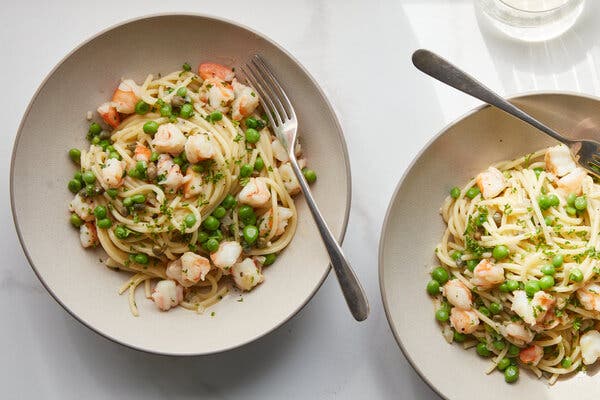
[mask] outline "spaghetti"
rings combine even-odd
[[[432,279],[426,287],[436,306],[436,317],[448,342],[461,342],[465,348],[475,347],[480,356],[493,358],[487,374],[496,369],[502,370],[508,383],[518,380],[519,367],[527,368],[539,377],[545,376],[552,385],[559,377],[585,368],[600,357],[600,186],[582,169],[577,167],[566,146],[557,146],[535,152],[514,160],[497,163],[460,188],[453,188],[443,203],[441,213],[447,225],[440,244],[436,247],[436,255],[443,266],[432,269]]]

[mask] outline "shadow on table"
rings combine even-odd
[[[573,27],[562,35],[554,39],[543,42],[525,42],[510,38],[492,26],[479,7],[475,7],[477,21],[484,41],[498,73],[500,82],[507,85],[507,93],[513,93],[525,90],[538,89],[557,89],[557,76],[565,75],[568,81],[573,80],[571,86],[580,87],[580,82],[593,81],[596,91],[600,90],[598,82],[600,78],[596,65],[599,60],[593,56],[593,48],[599,44],[600,28],[597,18],[600,13],[600,1],[587,1],[581,15]],[[538,84],[543,87],[538,88]]]

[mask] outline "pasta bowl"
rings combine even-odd
[[[390,203],[382,231],[379,250],[379,271],[381,295],[391,329],[403,353],[420,376],[441,396],[448,399],[480,398],[485,399],[532,398],[556,399],[573,398],[590,399],[595,396],[598,367],[591,366],[587,371],[566,376],[551,385],[521,367],[520,379],[514,384],[505,383],[503,374],[495,371],[489,375],[484,374],[492,361],[478,356],[474,349],[466,351],[458,344],[449,345],[442,336],[440,324],[435,320],[433,303],[425,288],[430,278],[429,273],[439,262],[434,254],[435,247],[441,240],[445,227],[439,210],[452,186],[462,186],[478,173],[497,161],[513,159],[554,144],[546,135],[493,107],[483,106],[470,112],[445,128],[429,142],[413,162],[399,183]],[[537,93],[514,97],[511,101],[548,125],[572,138],[595,138],[600,126],[600,100],[587,96],[565,93]]]
[[[148,73],[164,73],[179,69],[185,61],[195,66],[206,61],[221,63],[233,67],[243,63],[253,54],[261,54],[278,73],[298,115],[302,148],[311,165],[318,173],[318,181],[312,186],[315,199],[338,240],[343,239],[350,205],[350,175],[347,152],[341,128],[334,111],[317,84],[298,62],[282,48],[258,33],[234,23],[201,15],[151,15],[126,22],[101,32],[72,51],[50,73],[36,93],[24,115],[14,146],[11,170],[11,201],[14,220],[24,252],[35,272],[52,297],[84,325],[111,340],[139,350],[168,355],[202,355],[228,350],[250,342],[272,331],[296,314],[313,296],[329,273],[329,260],[303,198],[296,199],[299,219],[295,237],[274,264],[264,270],[265,281],[251,292],[232,292],[201,315],[178,307],[162,313],[138,291],[136,301],[140,316],[135,318],[129,311],[127,295],[119,296],[116,291],[128,278],[127,274],[111,271],[99,261],[103,251],[87,251],[80,246],[77,232],[69,223],[68,203],[72,197],[66,186],[75,169],[67,154],[70,147],[88,148],[85,138],[89,123],[86,119],[87,112],[95,109],[109,98],[120,79],[126,77],[141,83]],[[40,187],[44,195],[40,203]]]

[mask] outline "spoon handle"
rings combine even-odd
[[[568,145],[573,142],[566,138],[512,104],[454,65],[431,51],[423,49],[419,49],[413,53],[412,59],[413,65],[426,74],[452,87],[494,106],[518,118],[540,130],[557,140]]]

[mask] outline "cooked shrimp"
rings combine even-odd
[[[126,114],[130,114],[134,112],[136,104],[138,101],[140,96],[139,93],[139,87],[132,79],[126,79],[128,80],[123,80],[115,91],[112,98],[112,104],[116,109],[120,113]]]
[[[234,92],[232,87],[229,83],[217,78],[209,78],[204,81],[200,91],[200,99],[208,104],[212,109],[223,112],[228,112],[230,102],[234,100]]]
[[[157,162],[157,171],[158,175],[162,175],[163,179],[157,182],[162,185],[175,192],[181,185],[185,183],[184,178],[181,172],[179,165],[175,164],[170,156],[166,154],[161,154]]]
[[[534,333],[519,323],[512,322],[500,327],[500,331],[505,338],[512,343],[518,346],[522,346],[527,344],[531,342],[534,338]]]
[[[177,281],[184,287],[190,287],[201,280],[203,281],[211,268],[209,260],[206,258],[191,252],[185,252],[180,258],[169,263],[166,269],[166,276]]]
[[[469,334],[474,332],[477,328],[480,322],[478,315],[472,310],[463,310],[455,307],[451,309],[450,318],[450,323],[453,328],[457,331],[464,334]]]
[[[224,272],[229,273],[229,269],[236,263],[242,252],[242,247],[238,242],[234,241],[227,241],[221,243],[217,251],[211,254],[211,259],[215,266],[223,270]]]
[[[489,167],[487,170],[479,174],[476,179],[477,186],[478,186],[482,194],[483,198],[488,199],[493,198],[499,195],[505,188],[507,184],[506,180],[503,174],[497,169],[493,167]]]
[[[186,173],[186,175],[184,179],[185,183],[183,188],[184,198],[190,198],[196,196],[202,192],[202,178],[201,174],[194,172],[192,168],[188,166]]]
[[[235,78],[232,84],[235,98],[232,104],[232,118],[237,121],[251,114],[257,107],[259,103],[259,98],[255,91],[251,88],[238,82]]]
[[[83,247],[86,248],[94,246],[98,244],[98,238],[96,228],[94,223],[90,222],[86,222],[86,223],[80,226],[80,241]]]
[[[294,195],[298,193],[301,189],[300,185],[293,171],[292,167],[289,163],[285,163],[279,167],[279,171],[285,187],[290,195]]]
[[[589,365],[594,364],[600,357],[600,333],[596,330],[590,330],[581,336],[580,341],[581,351],[584,364]]]
[[[468,310],[472,308],[472,294],[469,288],[463,283],[457,279],[452,279],[447,282],[443,287],[443,292],[449,303],[456,307],[464,310]]]
[[[519,354],[519,358],[523,363],[531,365],[537,365],[544,355],[544,351],[542,347],[538,345],[532,345],[528,347],[523,349],[522,348]]]
[[[187,160],[191,163],[197,163],[203,160],[209,159],[213,157],[215,153],[215,150],[213,144],[208,135],[204,134],[195,134],[188,137],[185,146],[185,152]]]
[[[293,215],[292,211],[288,208],[284,207],[277,207],[278,215],[278,222],[277,226],[275,230],[275,236],[279,236],[283,234],[288,224],[288,221]],[[273,228],[272,209],[269,209],[262,217],[261,222],[259,226],[259,233],[260,237],[268,235]]]
[[[546,170],[560,177],[564,176],[576,169],[576,165],[573,159],[569,149],[566,145],[561,144],[550,148],[546,151],[545,158]]]
[[[78,193],[70,203],[69,206],[69,211],[76,213],[82,220],[87,221],[93,221],[95,218],[93,214],[93,211],[97,204],[93,198],[85,198]]]
[[[101,171],[101,179],[104,184],[110,188],[117,188],[121,186],[123,182],[123,174],[124,170],[123,166],[123,162],[118,160],[114,158],[109,158],[111,159],[106,160],[105,164]]]
[[[135,148],[134,153],[133,159],[137,161],[144,161],[149,162],[152,154],[150,149],[144,145],[140,143],[138,143]]]
[[[250,178],[247,184],[243,188],[238,195],[238,199],[240,203],[247,204],[253,207],[262,207],[270,200],[271,196],[269,189],[266,184],[262,179],[258,178]]]
[[[120,116],[114,106],[107,102],[108,103],[104,103],[97,108],[97,111],[103,120],[110,126],[114,128],[118,127],[120,123]]]
[[[289,157],[287,151],[281,142],[277,139],[273,139],[271,146],[273,151],[273,155],[278,161],[285,162],[289,161]]]
[[[483,288],[489,288],[501,283],[504,282],[504,268],[500,265],[491,263],[488,259],[482,259],[473,271],[473,277],[471,280],[472,283],[477,286]]]
[[[231,270],[233,278],[235,283],[240,289],[248,291],[265,280],[259,269],[255,263],[251,258],[246,258],[241,262],[234,264]]]
[[[600,285],[595,283],[591,283],[579,289],[576,292],[577,297],[586,310],[595,311],[600,312]]]
[[[218,78],[225,81],[230,82],[234,79],[235,75],[231,69],[220,64],[214,63],[201,63],[198,68],[198,73],[202,79],[206,80],[212,78]]]
[[[171,280],[160,280],[156,285],[152,294],[152,298],[157,307],[163,311],[167,311],[171,308],[177,306],[183,299],[183,286],[177,285],[175,281]]]
[[[558,188],[563,190],[566,196],[570,193],[574,193],[578,195],[582,193],[582,184],[584,180],[587,175],[587,172],[581,168],[577,168],[572,171],[558,180]]]
[[[548,311],[552,309],[555,303],[554,297],[545,292],[541,291],[534,294],[532,301],[529,300],[525,291],[518,290],[513,292],[513,300],[511,310],[521,317],[527,324],[533,326],[544,319]]]
[[[172,155],[176,155],[182,152],[186,143],[186,138],[180,129],[175,125],[171,123],[159,125],[158,130],[153,139],[152,144],[157,151],[163,153],[168,153]]]

